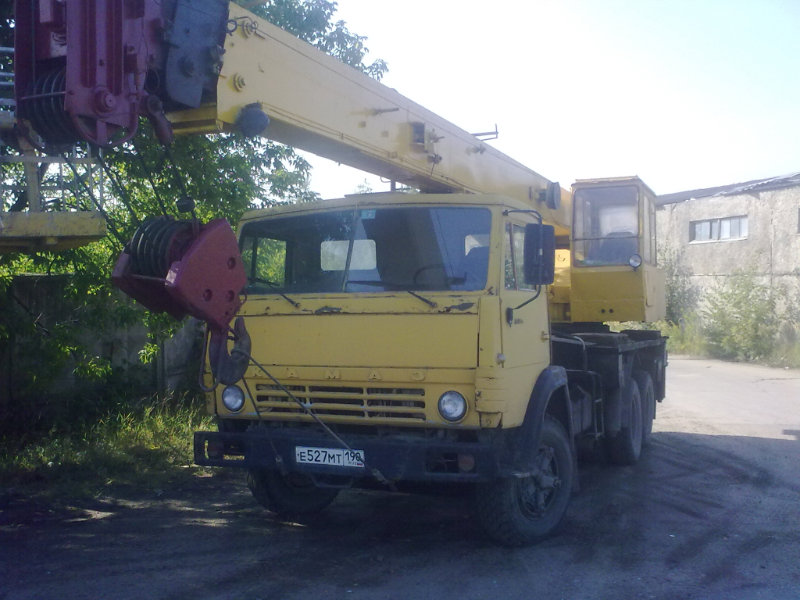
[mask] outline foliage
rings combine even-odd
[[[664,336],[668,336],[667,347],[669,353],[693,356],[703,356],[707,355],[707,341],[703,329],[702,323],[697,313],[688,314],[678,322],[663,321],[659,323],[659,328]]]
[[[357,35],[349,31],[344,21],[332,21],[337,6],[336,2],[327,0],[270,0],[248,9],[256,14],[318,48],[328,54],[378,80],[387,72],[386,62],[380,59],[368,64],[364,62],[369,50],[364,44],[366,37]]]
[[[252,244],[248,238],[242,249],[242,258],[245,265],[250,265],[252,272],[249,276],[251,282],[263,283],[269,286],[276,286],[283,285],[285,281],[286,244],[282,241],[265,238],[256,238]],[[255,265],[253,262],[255,252]]]
[[[666,320],[673,324],[679,324],[688,316],[693,315],[697,305],[697,291],[691,283],[690,278],[691,273],[683,265],[680,255],[675,251],[666,250],[659,257],[659,264],[665,275],[666,313]]]
[[[755,274],[751,272],[738,272],[718,283],[708,296],[702,312],[705,324],[704,330],[708,340],[708,347],[711,355],[718,358],[742,360],[763,360],[771,354],[777,338],[781,319],[777,312],[777,292],[768,285],[759,282]]]

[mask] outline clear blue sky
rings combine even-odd
[[[382,82],[469,131],[487,131],[498,125],[501,137],[491,144],[541,174],[566,186],[579,178],[638,174],[659,194],[744,181],[800,171],[800,0],[338,0],[339,10],[334,17],[346,21],[351,31],[368,37],[369,57],[386,59],[390,70]],[[365,177],[334,166],[317,166],[311,185],[325,197],[351,193]],[[387,187],[372,178],[368,183],[377,192]]]

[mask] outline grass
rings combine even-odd
[[[197,472],[201,468],[192,466],[192,435],[195,430],[211,428],[212,420],[196,402],[171,398],[157,399],[126,412],[110,413],[93,423],[61,431],[55,428],[45,435],[24,441],[10,438],[0,441],[0,485],[28,495],[54,500],[100,497],[115,488],[126,487],[155,492]]]

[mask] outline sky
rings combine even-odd
[[[382,82],[469,132],[499,130],[499,138],[489,144],[566,188],[577,178],[639,175],[658,195],[800,172],[800,0],[339,0],[335,19],[345,20],[350,31],[367,37],[368,61],[381,57],[390,67]],[[327,198],[355,192],[363,182],[374,191],[388,190],[388,182],[315,158],[311,187]]]

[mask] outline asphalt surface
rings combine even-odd
[[[0,511],[0,600],[45,599],[184,599],[448,598],[639,599],[800,599],[800,372],[673,357],[669,368],[667,398],[660,406],[651,441],[638,466],[617,467],[596,463],[581,466],[581,491],[574,496],[561,532],[541,544],[523,549],[498,548],[486,539],[472,521],[469,501],[461,497],[396,495],[358,491],[345,492],[314,522],[303,526],[276,520],[254,503],[236,472],[197,479],[182,488],[104,499],[68,512],[14,503]]]

